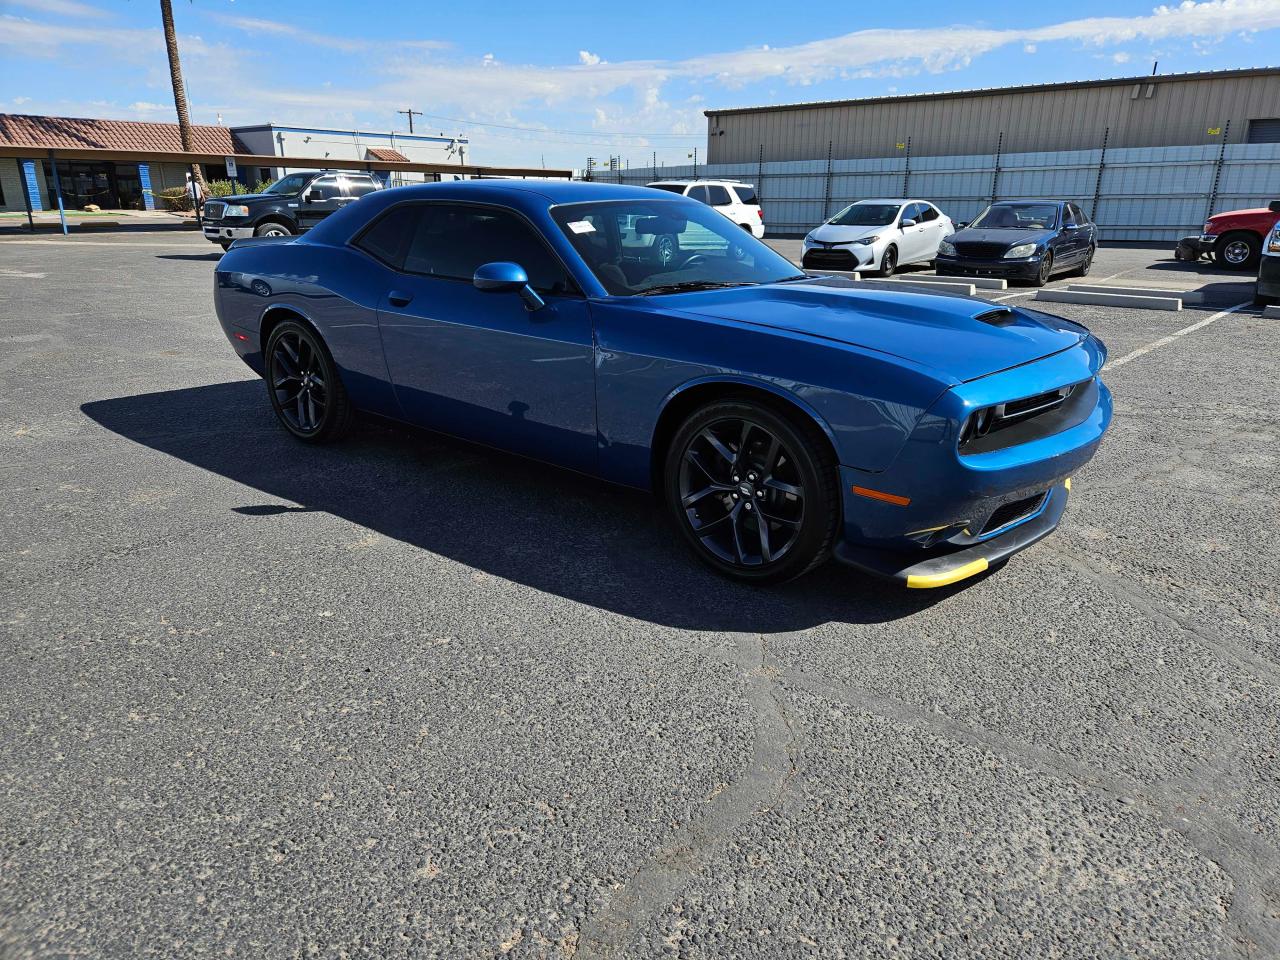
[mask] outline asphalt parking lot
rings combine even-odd
[[[1050,310],[1088,323],[1109,345],[1117,421],[1097,457],[1077,478],[1062,529],[994,574],[933,593],[886,589],[833,564],[784,588],[753,591],[697,567],[647,499],[494,453],[376,425],[323,450],[298,446],[274,423],[262,388],[222,339],[209,298],[217,250],[193,234],[155,233],[0,240],[0,954],[6,958],[247,956],[1114,957],[1280,957],[1280,390],[1280,326],[1258,316],[1242,278],[1173,262],[1167,249],[1102,249],[1090,280],[1206,291],[1203,302],[1175,314],[1056,304]]]

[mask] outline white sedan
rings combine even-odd
[[[900,265],[933,262],[942,240],[956,231],[951,220],[929,201],[892,199],[869,199],[852,203],[804,238],[803,268],[819,270],[878,270],[882,276],[891,276]]]

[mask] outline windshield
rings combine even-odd
[[[683,195],[686,184],[672,184],[654,183],[648,185],[649,187]]]
[[[1057,225],[1058,205],[1051,203],[1003,203],[990,206],[968,225],[972,229],[1052,229]]]
[[[777,282],[804,277],[794,265],[715,210],[697,202],[674,198],[650,200],[628,200],[560,205],[551,210],[553,217],[594,275],[611,295],[626,296]]]
[[[292,174],[284,177],[272,184],[265,190],[263,194],[290,195],[299,193],[308,181],[309,176],[301,174]]]
[[[834,225],[849,226],[885,226],[894,222],[901,207],[901,204],[887,204],[859,202],[847,207],[827,222]]]

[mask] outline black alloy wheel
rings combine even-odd
[[[731,577],[755,583],[781,582],[801,575],[826,559],[834,540],[839,513],[835,462],[824,439],[814,426],[793,421],[766,406],[749,400],[719,402],[695,412],[678,430],[669,449],[665,466],[666,499],[678,527],[697,555],[716,570]]]
[[[1053,256],[1052,251],[1046,251],[1040,265],[1037,273],[1035,277],[1032,281],[1032,285],[1036,287],[1042,287],[1047,284],[1052,275],[1053,267]]]
[[[895,245],[889,245],[883,254],[879,274],[883,277],[888,278],[894,276],[898,261],[898,254]]]
[[[308,442],[323,442],[337,439],[349,430],[353,414],[349,399],[331,357],[317,334],[308,327],[295,321],[285,321],[272,330],[266,349],[266,377],[271,405],[281,422],[295,437]]]

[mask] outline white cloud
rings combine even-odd
[[[1112,61],[1118,64],[1128,63],[1132,57],[1127,51],[1120,51],[1115,53],[1111,57]]]
[[[601,63],[601,57],[586,50],[580,50],[578,54],[579,62],[584,65],[591,66]]]
[[[373,40],[350,36],[339,36],[303,29],[295,24],[262,18],[233,15],[210,11],[206,16],[219,23],[255,36],[283,36],[295,41],[351,53],[398,47],[427,51],[447,49],[452,45],[447,42],[438,40]]]
[[[1033,43],[1026,43],[1023,48],[1024,52],[1028,54],[1035,54],[1037,51],[1037,45]]]
[[[100,8],[71,0],[6,0],[6,6],[20,6],[59,16],[86,18],[101,18],[109,16],[109,12]]]

